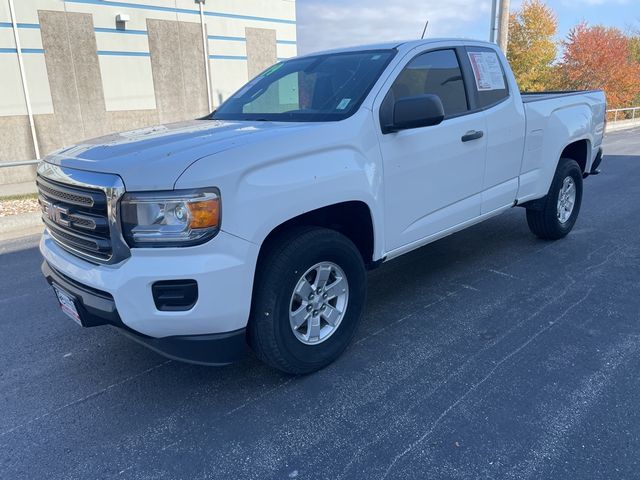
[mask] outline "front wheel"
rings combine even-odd
[[[566,158],[561,158],[548,193],[540,207],[527,209],[526,215],[529,228],[536,236],[545,239],[555,240],[565,237],[572,229],[577,219],[580,210],[583,190],[583,180],[582,171],[575,160]]]
[[[362,256],[356,247],[347,237],[333,230],[313,227],[302,227],[291,230],[276,238],[265,247],[256,276],[251,318],[249,324],[249,342],[258,357],[266,363],[285,372],[293,374],[306,374],[320,369],[332,362],[344,351],[353,337],[364,307],[366,294],[366,273]]]

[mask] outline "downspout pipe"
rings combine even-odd
[[[15,13],[15,8],[13,0],[8,0],[11,22],[14,36],[21,79],[29,121],[35,156],[39,160],[41,159],[34,120],[29,92],[26,79],[26,73],[24,65],[21,47],[18,30],[18,26]]]
[[[195,0],[195,2],[199,4],[201,27],[202,34],[203,48],[205,70],[207,89],[207,97],[209,112],[213,111],[211,91],[211,81],[210,76],[208,48],[208,44],[205,20],[204,15],[204,5],[206,0]]]

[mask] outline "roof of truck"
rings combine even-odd
[[[466,42],[471,42],[475,44],[485,44],[491,46],[495,46],[495,44],[489,42],[471,39],[469,38],[452,37],[450,38],[437,38],[419,39],[399,41],[395,41],[376,44],[369,44],[346,47],[321,51],[313,52],[300,56],[300,57],[320,55],[337,53],[363,51],[374,50],[385,50],[401,47],[406,47],[411,48],[432,43],[449,42],[453,43]]]

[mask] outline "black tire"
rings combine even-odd
[[[577,219],[580,209],[583,191],[583,180],[582,171],[576,160],[565,158],[561,158],[547,196],[541,200],[535,208],[528,208],[526,213],[528,225],[532,233],[542,239],[555,240],[565,237],[572,229]],[[564,181],[567,177],[571,177],[575,184],[576,194],[574,206],[570,216],[563,224],[558,217],[558,200]]]
[[[251,316],[248,327],[249,344],[260,359],[269,365],[289,374],[308,374],[327,366],[340,356],[353,338],[360,320],[366,300],[367,279],[363,259],[357,248],[347,237],[333,230],[315,227],[296,227],[272,240],[262,253],[255,279]],[[289,316],[292,294],[302,276],[308,269],[321,262],[331,262],[341,268],[348,282],[348,300],[344,315],[333,333],[320,343],[312,345],[306,344],[297,338],[290,324]]]

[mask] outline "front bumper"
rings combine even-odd
[[[115,265],[96,265],[72,255],[57,244],[45,230],[40,245],[40,250],[46,261],[54,270],[82,286],[108,294],[112,299],[121,322],[129,329],[147,337],[158,338],[189,335],[205,335],[232,332],[245,328],[249,317],[254,274],[258,253],[258,246],[222,231],[211,241],[199,246],[180,248],[131,249],[131,257]],[[153,299],[152,286],[155,282],[170,280],[196,280],[200,292],[196,303],[188,311],[159,311]]]
[[[128,337],[169,358],[192,363],[210,365],[223,365],[235,362],[245,357],[247,350],[244,327],[231,332],[203,335],[184,335],[155,338],[138,333],[122,322],[112,296],[107,293],[81,284],[69,278],[57,271],[44,261],[41,268],[44,275],[49,284],[54,284],[74,296],[76,301],[76,307],[85,326],[91,326],[110,325],[116,327]]]

